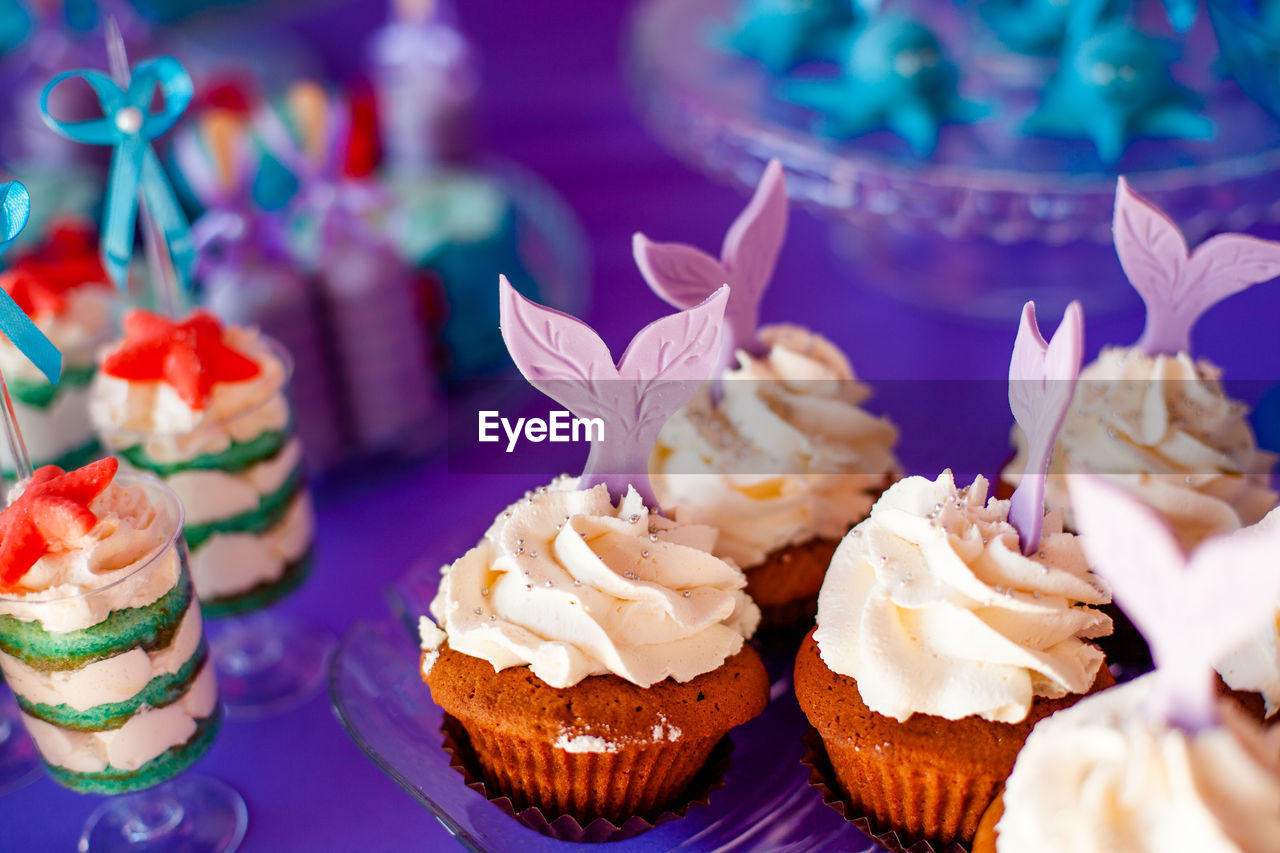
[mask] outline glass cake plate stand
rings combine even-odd
[[[600,845],[575,845],[553,840],[528,829],[466,786],[441,747],[442,714],[420,676],[416,623],[434,593],[442,560],[424,559],[389,591],[392,615],[380,622],[357,622],[343,638],[330,670],[330,690],[341,722],[358,746],[386,773],[429,810],[467,848],[478,851],[524,850],[528,853],[558,853],[570,849],[605,849]],[[788,661],[767,659],[772,677],[772,700],[762,716],[732,732],[734,748],[724,787],[711,792],[709,806],[691,808],[686,818],[669,821],[638,837],[605,845],[615,852],[715,850],[719,853],[839,851],[843,853],[868,853],[879,848],[829,807],[808,783],[809,770],[799,763],[805,749],[800,739],[808,726],[791,693]]]
[[[1052,317],[1072,298],[1082,298],[1089,313],[1105,313],[1138,304],[1115,259],[1110,233],[1116,174],[1123,174],[1170,213],[1196,242],[1214,229],[1242,230],[1256,222],[1280,220],[1280,124],[1214,69],[1214,39],[1206,21],[1193,32],[1174,71],[1178,80],[1208,97],[1205,110],[1220,130],[1211,141],[1136,140],[1113,168],[1102,163],[1090,142],[1026,138],[1016,131],[1033,107],[1047,66],[1026,59],[1018,68],[992,61],[993,48],[965,4],[932,4],[922,17],[939,35],[961,73],[961,94],[994,107],[989,118],[970,126],[943,126],[934,156],[917,160],[898,137],[883,131],[846,141],[823,140],[810,131],[814,114],[777,98],[776,79],[756,63],[712,47],[714,29],[731,20],[740,0],[645,0],[634,15],[626,61],[632,100],[654,137],[677,156],[713,176],[744,189],[754,186],[767,159],[780,158],[787,168],[790,196],[833,221],[832,240],[856,281],[886,290],[905,300],[968,318],[1008,321],[1028,298],[1035,298]],[[834,68],[811,64],[798,70],[804,76],[831,76]]]

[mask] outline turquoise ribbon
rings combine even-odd
[[[60,380],[62,362],[61,353],[21,309],[7,291],[0,288],[0,330],[46,377],[53,385]],[[24,185],[15,181],[0,184],[0,254],[6,249],[27,224],[30,210],[30,196]]]
[[[40,107],[45,123],[58,134],[79,143],[114,146],[105,207],[101,248],[105,268],[122,291],[127,285],[127,272],[133,249],[139,190],[145,197],[149,214],[163,235],[177,276],[184,287],[190,282],[197,256],[187,219],[150,143],[173,127],[194,96],[192,78],[178,61],[169,57],[160,57],[137,64],[126,92],[104,73],[91,70],[77,70],[61,73],[50,80],[41,94]],[[53,91],[67,80],[81,80],[91,88],[101,103],[103,118],[68,123],[51,117],[48,102]],[[163,97],[163,108],[156,113],[150,110],[157,87]]]

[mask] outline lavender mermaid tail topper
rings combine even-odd
[[[1146,327],[1136,346],[1150,355],[1190,352],[1190,330],[1201,315],[1224,298],[1280,275],[1280,243],[1232,232],[1211,237],[1191,253],[1177,225],[1155,205],[1131,189],[1123,176],[1118,179],[1113,225],[1115,248],[1127,277],[1144,300],[1147,310]]]
[[[714,367],[729,288],[723,285],[693,307],[650,323],[634,337],[616,366],[606,345],[590,327],[575,318],[526,300],[503,275],[500,279],[500,327],[504,341],[518,369],[533,386],[559,402],[580,419],[600,418],[604,424],[602,439],[593,441],[578,487],[584,490],[604,482],[615,502],[632,486],[650,507],[658,506],[647,476],[648,460],[658,433],[666,420],[686,403],[708,379]]]
[[[1168,525],[1153,511],[1120,487],[1089,473],[1073,476],[1070,486],[1073,508],[1084,549],[1093,570],[1111,586],[1114,598],[1150,643],[1157,668],[1155,686],[1143,713],[1193,733],[1217,724],[1217,697],[1213,665],[1240,644],[1253,629],[1273,618],[1280,593],[1280,576],[1274,556],[1280,552],[1280,525],[1255,526],[1204,542],[1188,557],[1181,549]]]
[[[1066,309],[1062,323],[1047,344],[1038,327],[1034,302],[1027,302],[1023,310],[1009,370],[1009,400],[1011,409],[1027,440],[1027,461],[1021,480],[1010,501],[1009,521],[1019,532],[1023,553],[1030,554],[1038,548],[1044,517],[1045,480],[1053,447],[1072,400],[1081,366],[1083,350],[1083,312],[1080,303],[1073,301]]]
[[[741,349],[754,356],[764,355],[765,350],[757,336],[760,302],[773,274],[786,232],[788,209],[783,167],[778,160],[771,160],[751,200],[726,233],[719,260],[694,247],[676,243],[655,243],[639,232],[633,237],[633,254],[641,273],[653,291],[667,303],[678,309],[688,309],[704,301],[726,283],[731,287],[725,314],[724,333],[714,376],[717,380],[733,362],[735,351]]]

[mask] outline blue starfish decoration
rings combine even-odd
[[[1086,0],[1082,2],[1067,0],[985,0],[978,4],[979,14],[1001,42],[1014,51],[1035,56],[1049,56],[1058,54],[1067,40],[1069,32],[1084,22],[1091,32],[1100,20],[1109,20],[1123,14],[1129,5],[1127,0]]]
[[[806,60],[835,59],[860,20],[850,0],[745,0],[739,10],[733,26],[713,36],[713,40],[722,48],[757,60],[772,73],[781,74]]]
[[[1041,107],[1024,122],[1025,133],[1061,138],[1084,138],[1093,141],[1102,160],[1109,165],[1118,160],[1132,138],[1146,136],[1165,138],[1208,139],[1215,134],[1214,122],[1198,112],[1199,98],[1171,78],[1157,41],[1121,23],[1105,26],[1063,57],[1058,71],[1048,84]]]
[[[1170,23],[1178,33],[1188,33],[1198,16],[1199,6],[1198,0],[1163,0],[1163,4]]]
[[[833,138],[850,138],[885,127],[905,139],[915,154],[924,158],[935,150],[940,126],[946,122],[967,123],[986,115],[986,108],[958,96],[956,68],[945,58],[936,36],[919,21],[897,14],[883,14],[871,20],[852,40],[839,79],[794,81],[782,87],[783,98],[823,113],[815,128],[816,133]]]

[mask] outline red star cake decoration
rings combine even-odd
[[[99,520],[87,505],[104,491],[112,481],[118,469],[118,460],[108,457],[69,473],[51,464],[36,470],[21,495],[0,514],[0,588],[13,588],[42,556],[88,533]]]
[[[248,380],[258,376],[262,370],[257,362],[227,345],[223,339],[223,327],[215,316],[204,310],[196,310],[186,320],[179,322],[147,310],[135,309],[124,316],[125,338],[103,361],[102,370],[110,376],[131,381],[162,381],[174,389],[185,403],[197,412],[204,409],[216,383]]]
[[[111,287],[100,258],[93,228],[76,220],[63,220],[54,226],[45,242],[25,254],[0,276],[0,285],[29,316],[59,315],[65,311],[69,294],[83,287]]]

